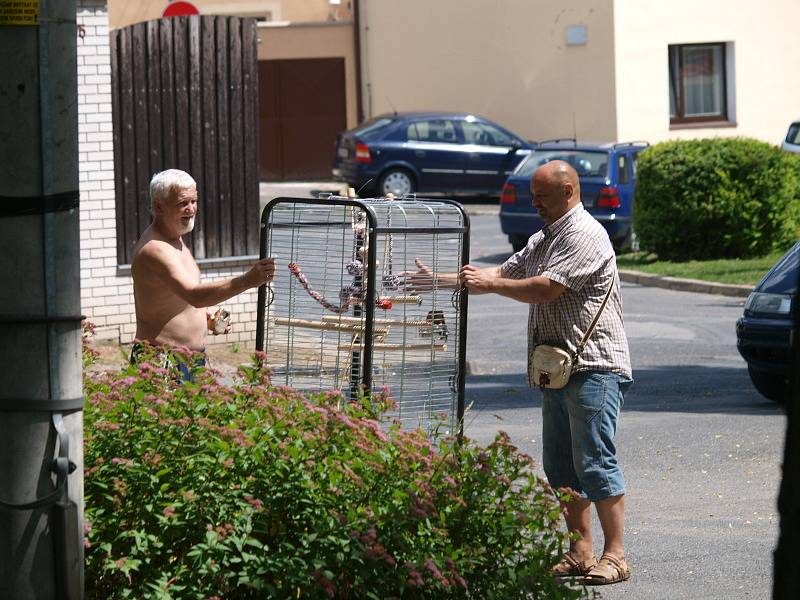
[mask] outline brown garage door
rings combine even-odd
[[[330,179],[336,134],[346,128],[345,70],[343,57],[320,59],[272,60],[259,61],[260,151],[260,176],[262,180]]]

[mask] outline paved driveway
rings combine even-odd
[[[623,284],[626,326],[631,349],[635,382],[627,396],[617,442],[628,485],[626,543],[633,574],[631,581],[601,589],[603,598],[699,599],[770,598],[772,582],[772,555],[778,532],[776,501],[780,478],[785,419],[781,408],[759,396],[750,384],[744,363],[735,350],[734,320],[742,313],[742,299]],[[472,373],[467,380],[467,404],[473,403],[467,418],[466,434],[482,442],[490,441],[497,429],[505,429],[522,450],[541,458],[541,405],[539,392],[529,390],[524,382],[526,306],[493,296],[470,297],[468,359]],[[506,252],[491,223],[478,216],[473,219],[473,256],[486,264],[496,264]],[[602,536],[595,519],[596,550],[601,551]]]

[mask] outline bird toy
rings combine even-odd
[[[297,263],[289,263],[287,266],[292,275],[297,279],[310,296],[328,310],[337,314],[341,314],[348,311],[354,299],[358,301],[363,301],[363,288],[355,286],[346,286],[341,289],[339,293],[340,304],[336,305],[312,288],[305,274]],[[384,310],[390,310],[393,306],[392,299],[387,297],[378,297],[375,301],[376,306]],[[349,273],[352,266],[354,272],[359,269],[363,270],[363,265],[358,261],[354,261],[346,266]]]

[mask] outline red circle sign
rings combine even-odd
[[[199,10],[192,3],[184,1],[177,1],[169,4],[165,9],[162,15],[163,17],[167,17],[191,15],[196,15],[200,14]]]

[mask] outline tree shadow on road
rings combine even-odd
[[[512,254],[511,252],[504,252],[496,254],[488,255],[470,258],[470,262],[475,263],[477,262],[495,265],[500,265],[504,263]]]
[[[768,415],[782,414],[783,410],[780,405],[761,396],[752,385],[746,371],[740,367],[716,367],[677,365],[635,369],[634,374],[635,381],[625,399],[624,411],[658,412],[717,413]],[[541,392],[528,388],[526,375],[522,373],[496,375],[490,374],[468,376],[466,382],[466,404],[473,403],[473,410],[490,411],[541,407]]]

